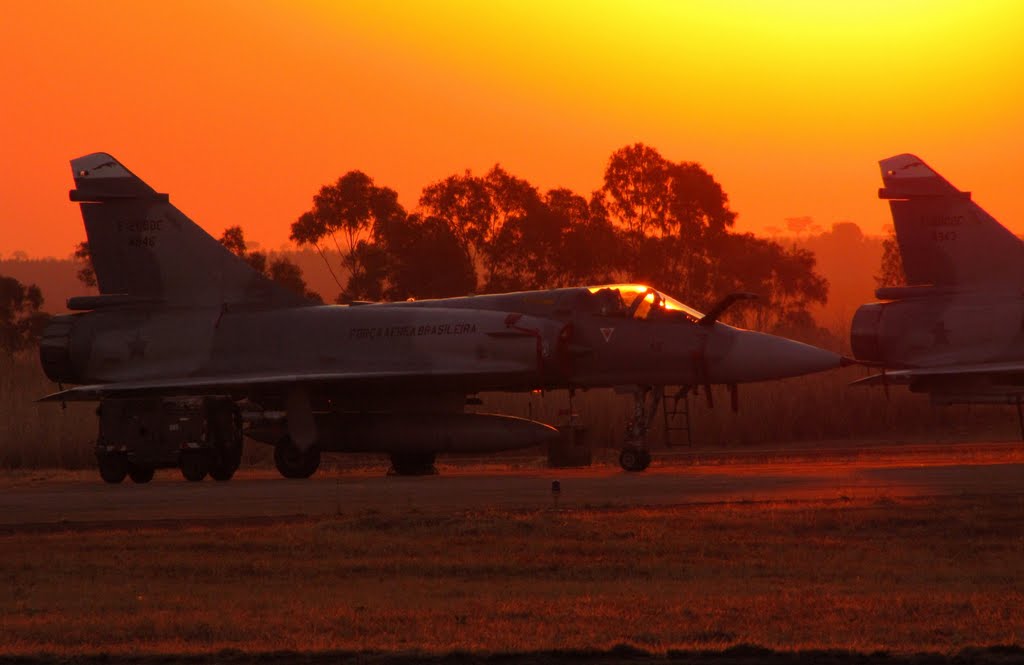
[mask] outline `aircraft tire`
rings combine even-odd
[[[436,475],[438,472],[435,465],[436,453],[393,453],[390,455],[391,465],[387,475],[411,476]]]
[[[183,477],[190,482],[200,482],[206,477],[210,470],[210,459],[207,453],[199,451],[189,451],[181,454],[180,466]]]
[[[640,472],[647,469],[651,461],[651,457],[649,452],[643,449],[632,446],[627,446],[621,451],[619,459],[620,465],[625,471],[634,472]]]
[[[153,478],[155,473],[155,469],[151,467],[132,466],[128,474],[132,481],[137,484],[142,484],[149,483]]]
[[[321,459],[319,448],[313,446],[305,451],[298,449],[290,439],[286,438],[275,447],[274,455],[275,465],[283,477],[291,479],[306,479],[312,476],[319,467]]]
[[[98,456],[98,463],[100,476],[106,483],[113,484],[121,483],[128,476],[130,466],[126,457],[120,454],[111,454]]]

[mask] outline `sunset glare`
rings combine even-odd
[[[3,195],[0,200],[4,232],[0,253],[67,257],[84,235],[77,207],[67,201],[69,159],[94,151],[109,151],[214,235],[236,223],[266,249],[288,245],[289,225],[306,209],[318,188],[354,168],[397,190],[405,207],[414,208],[423,186],[468,168],[480,173],[496,163],[543,189],[564,186],[586,195],[600,186],[604,165],[613,150],[640,140],[672,160],[699,162],[721,183],[738,215],[737,229],[762,233],[792,217],[809,216],[824,227],[849,219],[875,235],[890,223],[887,207],[877,199],[877,160],[903,151],[920,155],[1016,233],[1024,233],[1024,206],[1017,183],[1024,160],[1024,41],[1020,37],[1024,6],[1013,1],[705,2],[434,2],[201,2],[5,3],[0,30],[6,53],[0,69]]]

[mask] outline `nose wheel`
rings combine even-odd
[[[627,446],[621,451],[619,459],[620,465],[625,471],[636,472],[640,472],[646,470],[650,464],[651,460],[651,456],[648,450],[635,446]]]

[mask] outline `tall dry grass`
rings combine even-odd
[[[46,378],[41,369],[36,354],[24,354],[13,357],[0,353],[0,468],[84,468],[94,464],[93,447],[96,435],[95,403],[68,403],[65,409],[59,404],[36,402],[39,398],[56,391],[57,386]]]
[[[866,442],[942,442],[1016,440],[1020,436],[1014,407],[984,405],[974,406],[933,407],[926,395],[912,394],[905,387],[892,386],[888,392],[880,388],[849,387],[849,383],[866,375],[864,368],[853,368],[792,379],[739,386],[739,412],[731,411],[729,392],[723,387],[712,388],[714,407],[709,407],[703,392],[689,395],[693,443],[694,447],[717,448],[781,445],[827,441]],[[626,424],[633,412],[633,397],[606,390],[577,392],[573,410],[588,429],[592,446],[613,448],[621,445]],[[569,402],[566,390],[541,395],[484,394],[484,405],[478,409],[533,417],[555,424],[565,420]],[[661,415],[655,419],[650,441],[655,448],[665,441]],[[674,434],[675,439],[685,441],[685,434]]]
[[[696,448],[808,445],[823,441],[853,442],[1014,440],[1019,437],[1016,415],[1012,407],[981,406],[931,407],[926,396],[910,394],[902,387],[891,387],[888,397],[882,389],[850,388],[848,384],[866,373],[859,367],[782,381],[740,386],[740,411],[731,412],[729,394],[723,387],[714,389],[715,408],[709,408],[703,394],[690,397],[693,439]],[[42,404],[35,401],[58,388],[44,376],[34,354],[12,358],[0,357],[0,468],[90,468],[94,463],[92,446],[97,433],[93,403]],[[590,445],[597,449],[618,449],[633,406],[632,397],[603,389],[577,393],[573,408],[587,428]],[[567,418],[568,392],[556,391],[541,395],[485,394],[479,411],[512,414],[561,425]],[[249,443],[244,462],[249,465],[270,464],[270,448]],[[658,448],[663,440],[660,415],[651,436],[652,447]]]

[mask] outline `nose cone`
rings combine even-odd
[[[758,332],[741,330],[737,331],[730,347],[725,351],[717,365],[710,368],[714,383],[739,383],[786,378],[823,371],[840,367],[842,359],[840,355],[823,349],[789,339]]]

